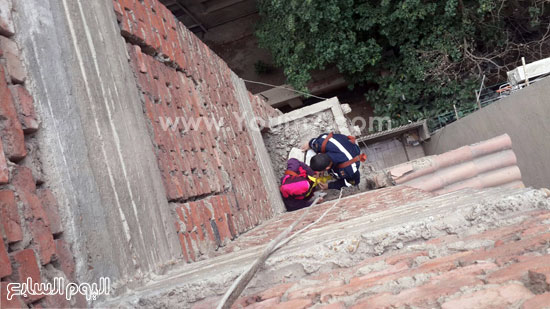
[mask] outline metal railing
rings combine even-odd
[[[526,87],[528,85],[526,82],[513,86],[508,83],[503,83],[483,88],[479,96],[479,103],[464,107],[458,105],[455,110],[442,113],[427,119],[428,127],[431,133],[438,130],[449,124],[474,112],[480,109],[479,107],[483,108]],[[529,85],[541,80],[550,75],[548,74],[529,81]]]

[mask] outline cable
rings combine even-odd
[[[319,201],[320,197],[316,198],[312,204],[295,222],[268,244],[262,253],[248,269],[239,276],[224,295],[217,307],[217,309],[226,309],[230,308],[246,287],[255,274],[271,254],[290,241],[303,232],[323,219],[325,215],[339,203],[342,197],[343,189],[342,187],[338,200],[321,215],[317,220],[303,228],[289,237],[286,236],[296,227],[296,225],[304,219],[309,212]]]
[[[274,251],[278,250],[281,247],[296,237],[303,232],[319,222],[325,217],[327,213],[331,210],[339,203],[342,196],[343,190],[344,192],[343,188],[342,188],[339,195],[338,200],[330,207],[316,220],[310,224],[295,233],[294,234],[283,241],[278,245],[275,247]]]
[[[325,98],[321,97],[305,92],[304,92],[297,90],[284,87],[261,82],[243,79],[244,82],[258,84],[272,87],[277,88],[283,89],[294,92],[299,93],[303,95],[310,96],[315,98],[324,100],[328,100],[328,98]]]

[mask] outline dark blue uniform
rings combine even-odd
[[[329,189],[339,189],[343,187],[347,187],[360,184],[360,174],[359,170],[360,162],[358,161],[342,169],[336,167],[340,164],[351,160],[360,154],[360,149],[358,145],[350,141],[347,136],[340,134],[333,134],[332,138],[327,142],[325,152],[330,158],[333,163],[329,173],[337,180],[329,183]],[[317,153],[321,153],[322,144],[329,133],[324,133],[317,138],[311,139],[309,143],[310,148]]]

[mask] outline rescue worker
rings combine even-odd
[[[360,163],[366,161],[366,155],[361,153],[360,148],[356,143],[354,137],[331,133],[322,133],[319,137],[311,139],[307,144],[302,147],[303,152],[310,149],[318,153],[310,159],[310,166],[314,171],[321,172],[326,171],[336,180],[328,183],[320,183],[319,185],[322,190],[331,189],[339,190],[343,187],[357,186],[360,181],[360,173],[359,169]]]
[[[313,202],[312,196],[315,191],[313,177],[315,173],[308,165],[294,158],[292,158],[287,161],[287,169],[284,176],[281,179],[281,184],[280,189],[286,209],[292,211],[304,208],[310,206]]]

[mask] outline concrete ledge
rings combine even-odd
[[[247,127],[247,131],[250,137],[256,154],[256,160],[260,168],[260,172],[264,181],[265,188],[268,195],[266,198],[268,199],[272,207],[274,213],[282,213],[286,210],[279,192],[279,187],[271,162],[270,158],[265,145],[259,128],[256,122],[252,121],[245,121]],[[247,93],[247,89],[243,80],[239,78],[236,74],[232,72],[231,77],[239,104],[240,108],[243,113],[244,119],[255,119],[253,108]]]
[[[308,116],[314,115],[327,110],[331,110],[334,117],[334,121],[336,124],[340,134],[351,135],[351,131],[347,123],[347,120],[337,97],[332,98],[322,102],[307,106],[293,111],[280,116],[276,118],[271,118],[269,123],[270,127],[274,127],[278,126],[294,121],[301,119]]]

